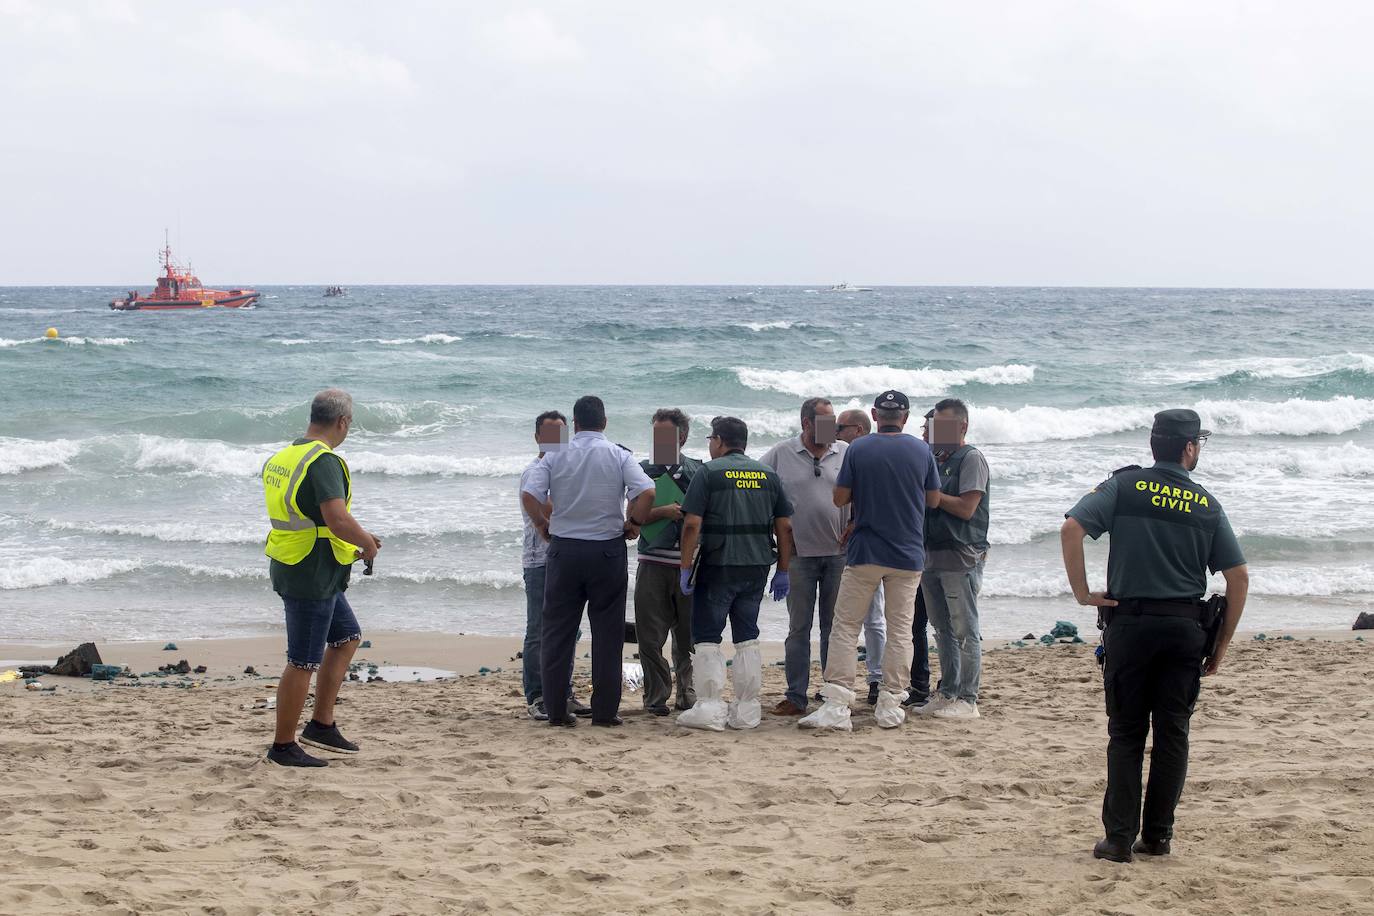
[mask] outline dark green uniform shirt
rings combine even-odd
[[[289,565],[274,559],[270,561],[270,576],[273,589],[281,596],[304,600],[321,600],[346,590],[352,568],[336,562],[329,538],[318,538],[311,552],[299,564]],[[347,499],[348,493],[342,463],[335,454],[322,454],[308,468],[297,495],[297,502],[302,513],[321,526],[325,524],[319,504],[330,499]],[[310,440],[300,438],[292,444],[299,445]]]
[[[733,452],[706,463],[694,477],[684,499],[683,513],[703,517],[700,544],[702,564],[716,566],[768,566],[775,563],[774,522],[777,517],[792,517],[793,508],[775,471],[740,452]]]
[[[1241,548],[1228,520],[1218,501],[1193,481],[1183,465],[1173,462],[1158,462],[1150,469],[1126,469],[1113,475],[1080,500],[1065,516],[1077,520],[1094,540],[1104,532],[1111,532],[1111,551],[1108,567],[1108,592],[1116,599],[1186,600],[1203,597],[1207,587],[1207,569],[1217,572],[1246,563]]]

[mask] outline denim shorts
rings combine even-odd
[[[328,598],[316,600],[297,599],[283,596],[287,634],[287,663],[292,667],[309,671],[318,670],[322,662],[326,646],[337,647],[361,638],[361,631],[353,611],[344,593],[340,592]]]

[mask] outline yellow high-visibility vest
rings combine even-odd
[[[358,548],[336,536],[327,526],[319,525],[301,511],[297,501],[298,492],[310,465],[324,454],[335,454],[326,443],[314,439],[305,443],[285,447],[266,462],[261,473],[267,511],[271,526],[265,546],[266,555],[288,565],[298,564],[313,551],[318,538],[329,538],[335,560],[343,565],[351,565],[358,558]],[[346,462],[340,457],[346,484],[346,508],[351,511],[351,480]]]

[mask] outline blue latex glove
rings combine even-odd
[[[691,581],[691,569],[680,569],[680,589],[684,595],[691,595],[694,591],[694,587]]]
[[[788,571],[782,570],[776,571],[771,584],[771,589],[774,601],[780,601],[786,598],[790,591],[790,580]]]

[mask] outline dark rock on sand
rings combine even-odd
[[[52,668],[51,673],[55,675],[75,677],[82,677],[91,674],[94,665],[103,664],[101,657],[93,642],[82,644],[71,652],[61,657]]]
[[[1374,630],[1374,613],[1360,612],[1352,627],[1352,630]]]

